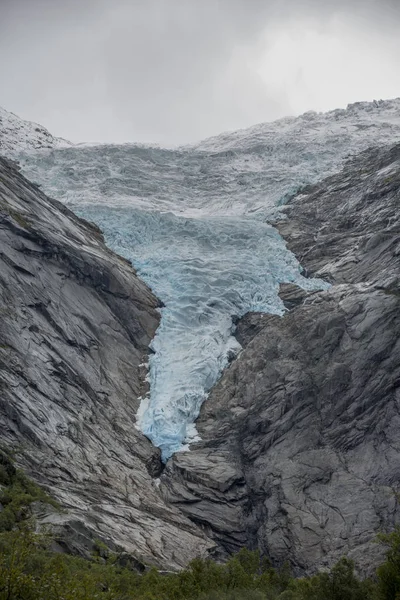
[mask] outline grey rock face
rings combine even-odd
[[[289,310],[284,317],[248,314],[239,322],[236,334],[244,349],[226,371],[203,406],[197,425],[202,441],[191,446],[191,451],[173,456],[161,477],[161,488],[166,499],[204,529],[226,553],[245,545],[259,549],[277,564],[289,559],[296,572],[302,573],[329,566],[345,554],[355,559],[361,573],[368,573],[380,561],[382,549],[374,541],[377,531],[389,529],[399,521],[398,495],[400,484],[400,288],[399,284],[400,146],[369,151],[347,165],[343,172],[299,194],[285,210],[289,219],[278,224],[290,247],[312,275],[329,278],[334,285],[327,291],[304,295],[289,285],[280,290]]]
[[[6,162],[0,158],[0,427],[2,444],[19,447],[18,460],[34,479],[45,486],[68,512],[61,514],[50,511],[41,521],[57,526],[61,544],[84,554],[90,550],[90,539],[98,537],[133,554],[140,561],[175,569],[212,546],[199,529],[163,500],[154,479],[161,467],[159,452],[134,426],[140,396],[147,392],[146,369],[149,343],[159,323],[158,301],[138,278],[129,263],[107,249],[97,228],[77,218],[61,204],[46,197]]]
[[[369,282],[377,287],[399,289],[400,202],[399,198],[400,178],[400,144],[392,147],[368,150],[349,162],[343,171],[318,185],[307,188],[283,209],[289,219],[276,224],[290,247],[310,274],[322,277],[334,283],[344,283]]]

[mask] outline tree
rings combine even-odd
[[[389,534],[381,534],[378,539],[383,543],[389,546],[386,556],[386,561],[377,570],[379,597],[383,600],[400,600],[400,529],[398,526],[395,531]]]

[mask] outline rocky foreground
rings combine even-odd
[[[280,289],[288,310],[284,317],[248,314],[238,323],[237,336],[244,349],[229,367],[203,407],[197,425],[202,441],[192,446],[190,452],[175,454],[161,477],[162,496],[205,530],[227,553],[246,545],[257,548],[278,563],[288,559],[299,574],[332,564],[344,554],[354,558],[361,572],[368,573],[379,562],[382,549],[374,541],[378,530],[389,530],[399,522],[400,454],[400,145],[388,148],[367,151],[348,163],[342,172],[302,191],[285,208],[286,219],[278,223],[279,230],[310,275],[328,279],[332,284],[330,290],[309,295],[289,284]]]
[[[164,502],[155,483],[161,467],[159,452],[134,426],[140,397],[147,392],[146,369],[150,342],[159,323],[158,301],[138,278],[128,262],[107,249],[98,228],[79,219],[61,204],[48,198],[4,160],[0,159],[0,425],[2,446],[15,449],[17,462],[60,502],[65,512],[59,513],[50,507],[42,507],[37,516],[39,523],[54,525],[60,546],[83,555],[90,554],[95,538],[112,547],[122,547],[143,562],[176,569],[214,545],[177,509]]]

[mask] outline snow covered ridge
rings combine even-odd
[[[168,211],[178,216],[192,217],[205,215],[222,216],[245,215],[262,220],[271,217],[271,210],[284,203],[300,188],[337,172],[350,155],[355,155],[371,146],[378,146],[400,141],[400,99],[370,103],[361,103],[325,114],[309,113],[255,126],[238,132],[223,134],[192,146],[170,149],[133,144],[76,145],[67,149],[36,152],[26,157],[20,157],[27,177],[41,183],[50,196],[54,196],[72,207],[99,203],[114,207],[130,205],[145,210]]]
[[[71,143],[61,138],[57,138],[53,136],[42,126],[32,122],[24,120],[0,107],[0,154],[10,158],[17,156],[21,151],[36,150],[44,148],[58,148],[71,146]]]
[[[400,98],[389,100],[382,100],[370,102],[359,102],[348,105],[346,109],[337,109],[324,113],[312,111],[307,112],[297,117],[285,117],[275,121],[258,124],[251,127],[231,132],[223,133],[186,147],[209,152],[218,152],[230,150],[236,150],[248,151],[258,144],[266,145],[269,141],[272,148],[278,137],[280,142],[285,141],[290,144],[294,142],[294,136],[299,134],[308,141],[314,144],[319,141],[326,144],[327,136],[333,140],[336,136],[368,138],[372,145],[385,144],[385,130],[389,133],[395,129],[400,129]]]

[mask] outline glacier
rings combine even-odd
[[[153,341],[149,366],[150,396],[143,399],[136,424],[161,450],[164,461],[196,438],[195,419],[208,392],[240,348],[233,334],[236,319],[251,310],[283,315],[284,308],[277,292],[280,282],[294,282],[306,289],[327,288],[326,282],[303,277],[301,266],[272,225],[281,207],[297,190],[337,171],[346,159],[370,146],[400,140],[400,100],[351,105],[346,109],[323,114],[311,113],[212,138],[196,145],[168,149],[131,144],[117,145],[79,145],[18,152],[17,158],[25,175],[42,186],[47,193],[67,204],[78,214],[100,226],[110,247],[130,261],[162,302],[160,326]]]

